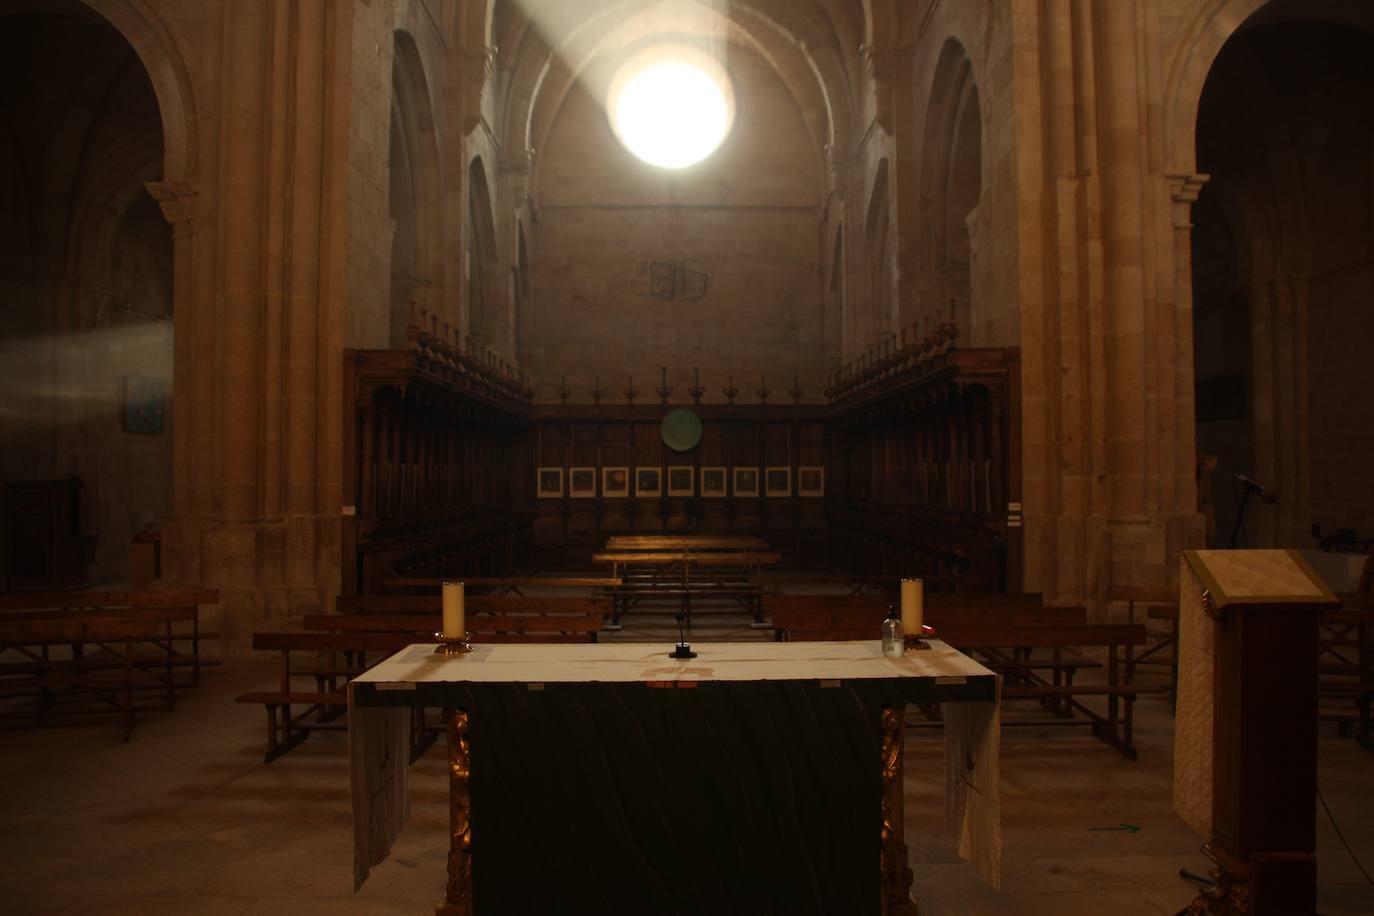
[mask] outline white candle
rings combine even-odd
[[[447,581],[442,586],[442,629],[445,640],[459,640],[464,638],[466,633],[465,624],[464,583]]]
[[[901,582],[901,614],[903,631],[906,636],[918,637],[922,634],[923,614],[923,581],[919,579],[903,578]]]

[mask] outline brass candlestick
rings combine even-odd
[[[665,406],[674,389],[666,385],[666,367],[661,367],[661,382],[659,387],[654,391],[660,398],[661,406]]]
[[[922,625],[920,634],[908,634],[904,635],[904,653],[908,652],[924,650],[930,650],[932,647],[925,637],[935,637],[935,630],[931,627],[926,625]]]
[[[706,391],[700,386],[699,379],[698,369],[694,367],[693,374],[693,386],[688,389],[688,394],[692,397],[694,405],[699,405],[701,397]]]
[[[462,637],[452,639],[445,636],[444,632],[440,631],[434,634],[437,644],[433,654],[449,656],[467,654],[473,651],[470,632],[465,632]]]
[[[733,406],[735,397],[739,394],[739,389],[733,384],[733,377],[732,374],[729,378],[728,387],[721,392],[727,397],[729,405]]]

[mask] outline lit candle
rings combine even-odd
[[[446,640],[461,640],[466,636],[465,623],[464,586],[462,582],[445,581],[442,587],[442,612],[443,618],[442,627],[443,635]]]
[[[903,630],[905,636],[920,637],[922,633],[923,615],[923,582],[920,578],[915,579],[903,578],[901,582],[901,614]]]

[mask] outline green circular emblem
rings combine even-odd
[[[661,422],[661,435],[664,443],[671,449],[682,452],[692,449],[700,442],[703,428],[700,419],[690,410],[678,408],[668,413]]]

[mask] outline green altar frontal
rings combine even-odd
[[[884,658],[876,643],[767,643],[701,644],[698,659],[677,661],[656,644],[480,645],[469,656],[437,656],[431,646],[410,646],[350,684],[356,883],[386,856],[408,813],[406,734],[412,707],[449,708],[451,843],[448,887],[440,914],[880,914],[909,909],[911,875],[901,834],[902,722],[906,704],[930,701],[946,704],[948,815],[966,853],[996,883],[999,837],[996,782],[997,678],[986,669],[940,643],[904,658]]]

